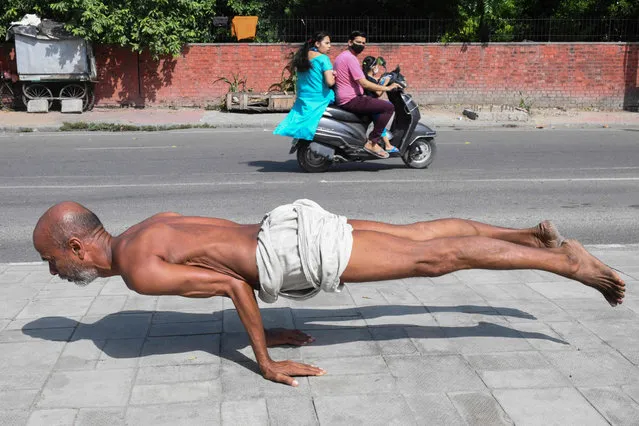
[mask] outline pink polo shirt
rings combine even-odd
[[[335,79],[335,83],[336,101],[337,105],[342,105],[348,102],[357,96],[364,94],[363,89],[357,81],[365,77],[360,64],[356,56],[348,49],[338,55],[334,61],[333,68],[336,74]]]

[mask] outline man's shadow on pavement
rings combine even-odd
[[[119,359],[202,351],[228,359],[243,365],[253,371],[258,372],[255,362],[238,351],[250,345],[245,332],[241,339],[229,338],[222,349],[222,334],[237,337],[235,332],[223,332],[222,327],[223,312],[201,313],[185,313],[170,311],[124,311],[107,315],[93,323],[84,323],[64,317],[45,317],[34,320],[24,325],[22,331],[25,335],[46,340],[71,342],[89,339],[109,357]],[[408,338],[403,329],[410,328],[410,338],[426,339],[433,338],[490,337],[545,340],[568,345],[566,341],[541,333],[516,330],[503,325],[481,321],[472,326],[428,326],[396,323],[367,326],[335,325],[337,322],[426,313],[451,312],[514,317],[535,320],[534,316],[518,309],[498,307],[490,308],[472,305],[427,307],[419,306],[386,305],[382,306],[366,306],[331,310],[307,308],[267,308],[261,310],[263,318],[280,318],[291,314],[286,311],[292,310],[295,317],[305,322],[330,321],[331,325],[324,327],[315,325],[305,328],[303,323],[300,329],[310,334],[320,331],[321,336],[309,346],[337,345],[356,341],[379,341]],[[120,344],[103,344],[107,341],[118,340]],[[144,339],[144,346],[137,343],[140,339]],[[234,309],[229,309],[230,313],[236,315]],[[60,333],[65,328],[69,333]],[[400,332],[388,332],[396,329]],[[175,337],[191,337],[181,339]]]

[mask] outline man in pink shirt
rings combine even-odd
[[[390,102],[364,95],[364,89],[372,91],[389,91],[400,86],[394,83],[388,86],[382,86],[368,81],[356,56],[363,52],[366,42],[366,35],[359,31],[353,31],[349,37],[347,50],[338,55],[334,62],[336,103],[342,109],[358,114],[373,115],[374,119],[374,126],[364,147],[366,151],[380,158],[388,158],[389,154],[383,149],[380,142],[381,134],[388,123],[394,111],[394,107]]]

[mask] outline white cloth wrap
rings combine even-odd
[[[352,227],[347,222],[346,217],[330,213],[311,200],[301,199],[292,203],[278,207],[265,215],[258,236],[256,256],[260,282],[259,298],[268,303],[273,303],[280,296],[296,299],[305,299],[314,296],[321,290],[332,292],[341,291],[340,277],[346,268],[351,254],[353,240],[352,235]]]

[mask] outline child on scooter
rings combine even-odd
[[[379,65],[385,65],[384,59],[380,57],[376,58],[368,55],[363,61],[362,68],[367,80],[375,84],[386,86],[390,83],[390,79],[383,79],[379,80],[375,77],[379,72]],[[399,151],[396,147],[391,144],[388,135],[387,129],[384,129],[381,135],[381,139],[383,140],[385,146],[384,147],[385,151],[389,153],[398,153]],[[374,91],[364,90],[365,95],[378,98],[384,93],[381,91]]]

